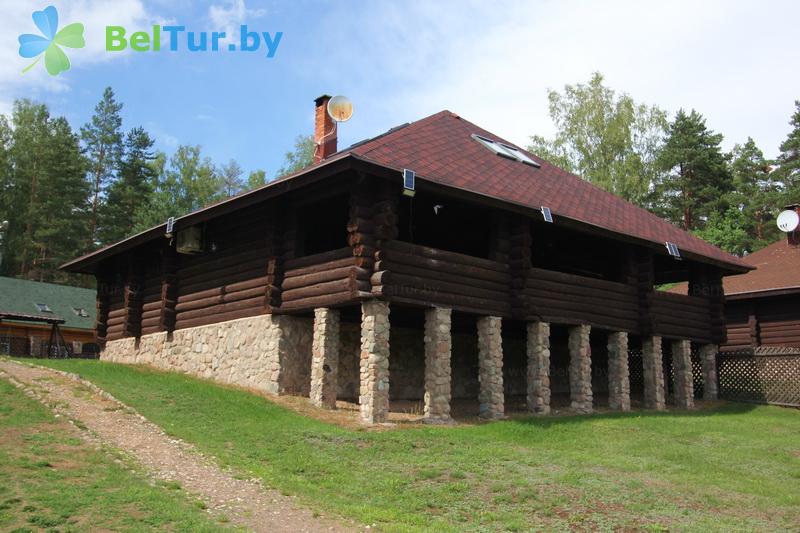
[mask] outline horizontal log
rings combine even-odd
[[[320,307],[325,307],[345,304],[356,300],[350,290],[337,293],[300,299],[288,302],[284,301],[280,306],[280,310],[284,311],[304,309],[312,309]]]
[[[508,286],[511,278],[509,274],[479,267],[452,263],[444,261],[387,249],[382,251],[380,255],[387,265],[386,269],[392,271],[394,263],[427,270],[435,270],[459,275],[470,278],[489,281],[502,284]]]
[[[348,257],[317,264],[285,270],[283,277],[285,281],[297,277],[325,272],[344,267],[351,267],[357,264],[356,258],[349,256]]]
[[[197,272],[191,275],[185,275],[181,272],[179,278],[180,279],[179,286],[191,285],[210,280],[222,280],[236,277],[242,272],[260,269],[260,276],[266,275],[266,268],[267,262],[266,258],[260,257],[255,258],[233,264],[227,267],[207,270]],[[237,281],[241,281],[240,277]]]
[[[191,310],[177,313],[177,321],[187,320],[200,317],[207,315],[223,314],[250,308],[259,307],[263,309],[264,305],[264,296],[259,296],[252,298],[246,299],[229,303],[225,303],[199,309]]]
[[[208,315],[190,319],[176,320],[175,329],[183,329],[211,324],[255,316],[266,313],[262,307],[252,307],[249,308],[233,311]]]
[[[473,286],[500,292],[504,292],[509,290],[508,284],[461,275],[452,272],[442,271],[436,269],[420,268],[396,262],[382,261],[375,264],[375,271],[387,270],[394,273],[427,278]]]
[[[623,321],[606,316],[602,317],[565,309],[554,309],[532,309],[525,319],[530,321],[540,319],[553,324],[566,325],[571,326],[584,324],[589,325],[593,328],[610,331],[622,331],[632,333],[638,332],[638,326],[628,321]]]
[[[287,271],[333,261],[346,258],[352,257],[352,251],[350,247],[344,247],[338,249],[284,261],[284,269]]]
[[[585,286],[608,291],[617,294],[622,294],[635,295],[637,291],[635,287],[621,283],[561,272],[538,268],[531,268],[527,274],[529,279],[539,279],[565,283],[574,286]]]
[[[289,290],[312,285],[320,283],[349,278],[356,267],[351,265],[347,266],[331,269],[309,274],[285,277],[281,286],[283,290]],[[367,270],[358,268],[362,276],[369,273]]]
[[[219,305],[257,297],[265,297],[266,291],[264,286],[261,286],[253,288],[230,292],[221,293],[217,295],[191,301],[180,303],[176,305],[176,311],[180,313],[193,310],[202,309]]]
[[[447,251],[425,246],[417,245],[396,240],[383,242],[383,248],[387,250],[391,250],[432,259],[460,265],[464,265],[477,267],[502,273],[508,273],[508,265],[487,259],[481,258],[459,253]]]
[[[142,311],[145,312],[151,311],[153,310],[157,310],[161,308],[162,304],[161,300],[159,299],[160,300],[149,302],[145,302],[142,307]]]
[[[270,258],[265,249],[254,249],[252,247],[235,254],[211,254],[207,256],[207,260],[190,267],[184,267],[179,270],[179,275],[181,280],[188,279],[195,275],[225,268],[232,266],[257,260],[266,263]]]
[[[698,297],[672,293],[663,291],[653,291],[651,294],[655,299],[670,303],[687,305],[693,307],[705,307],[709,304],[707,299]]]
[[[158,326],[152,326],[147,328],[143,327],[142,326],[141,334],[142,336],[147,335],[153,334],[162,331]]]
[[[227,293],[250,289],[257,287],[266,288],[269,278],[268,276],[261,276],[243,281],[220,286],[205,290],[182,295],[177,298],[178,304],[197,300]]]
[[[191,284],[181,283],[179,287],[179,297],[184,296],[198,292],[216,288],[222,285],[231,285],[248,281],[264,277],[263,268],[258,268],[247,271],[237,272],[235,275],[205,280]]]
[[[124,316],[126,312],[126,308],[124,306],[119,308],[109,310],[108,315],[110,319],[113,318],[120,317]]]
[[[595,310],[600,314],[606,314],[632,320],[638,320],[641,314],[635,301],[622,302],[596,297],[589,294],[581,295],[563,293],[541,290],[536,290],[528,288],[524,291],[523,295],[538,301],[549,302],[556,306],[569,304],[579,308],[587,308]]]
[[[282,294],[282,302],[286,303],[297,300],[348,291],[359,290],[370,290],[370,283],[366,281],[357,281],[352,277],[313,285],[289,290],[284,290]]]
[[[467,307],[484,310],[484,314],[497,314],[501,316],[510,316],[510,303],[458,294],[453,294],[439,290],[435,291],[411,287],[405,287],[393,285],[382,285],[379,291],[373,290],[373,295],[381,295],[392,301],[397,296],[416,302],[422,305],[429,305],[436,304],[456,309],[462,304]]]
[[[419,287],[456,294],[460,294],[489,300],[493,300],[503,304],[507,304],[509,299],[509,293],[505,291],[490,290],[465,284],[454,283],[426,277],[404,275],[396,272],[389,271],[378,276],[373,276],[372,281],[373,285],[383,284],[404,286],[411,287]],[[375,283],[377,277],[381,283]]]
[[[573,313],[579,317],[583,317],[587,320],[593,320],[599,323],[605,323],[617,325],[624,325],[630,329],[637,329],[639,316],[635,313],[630,313],[616,309],[612,310],[608,306],[598,305],[592,305],[585,303],[550,299],[552,298],[528,297],[528,307],[531,311],[544,316],[549,312],[561,316],[569,316]]]
[[[148,328],[154,328],[152,327],[158,328],[160,321],[160,317],[153,318],[143,319],[141,323],[141,328],[143,331]]]
[[[638,309],[638,300],[635,295],[627,293],[613,292],[609,290],[583,286],[576,286],[544,280],[536,280],[528,279],[524,290],[539,293],[561,294],[564,299],[579,297],[583,297],[605,301],[606,303],[627,308],[634,309]]]

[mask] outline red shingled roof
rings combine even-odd
[[[599,188],[580,178],[550,164],[534,155],[528,154],[542,166],[537,168],[498,156],[472,138],[472,133],[515,146],[449,111],[442,111],[433,115],[352,147],[344,152],[350,152],[379,164],[399,170],[405,168],[413,169],[419,178],[537,209],[541,206],[548,206],[554,214],[574,219],[619,233],[633,236],[663,245],[667,241],[677,244],[680,249],[740,267],[745,266],[741,260],[659,218],[651,213]]]
[[[789,245],[785,238],[743,258],[744,262],[757,269],[744,274],[724,277],[723,282],[725,294],[729,296],[733,295],[792,289],[800,290],[800,246]],[[671,288],[669,292],[687,294],[687,284],[683,283]]]

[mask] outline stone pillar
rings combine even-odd
[[[388,302],[377,300],[371,300],[362,302],[360,370],[360,394],[359,398],[361,422],[372,424],[384,422],[388,419],[389,405],[389,369],[390,339],[389,306]]]
[[[581,414],[590,414],[593,409],[593,397],[591,375],[591,358],[590,335],[591,327],[586,324],[569,328],[569,339],[568,343],[570,356],[569,369],[570,395],[572,409]]]
[[[495,419],[504,417],[504,394],[502,369],[503,359],[501,328],[502,319],[500,317],[487,316],[479,318],[477,322],[478,338],[479,378],[480,385],[479,400],[479,414],[482,418]]]
[[[450,414],[451,404],[451,352],[452,348],[451,333],[451,309],[443,308],[434,308],[426,310],[424,339],[425,349],[425,392],[424,397],[425,403],[424,410],[425,420],[429,422],[449,422],[451,418]]]
[[[628,334],[624,332],[613,332],[608,335],[608,369],[609,391],[609,407],[614,410],[626,411],[630,411],[630,389],[628,355]]]
[[[694,398],[693,379],[691,359],[691,344],[689,340],[678,340],[672,342],[671,349],[672,355],[674,401],[676,406],[688,409],[694,407]]]
[[[718,397],[718,386],[717,377],[716,358],[718,351],[718,346],[714,344],[705,344],[700,347],[700,356],[702,365],[703,379],[703,398],[706,400],[716,400]]]
[[[313,335],[311,373],[310,398],[313,404],[319,407],[336,408],[337,374],[339,355],[339,334],[340,314],[338,310],[323,308],[314,309],[315,316],[314,320]]]
[[[643,339],[643,347],[642,351],[643,361],[644,403],[645,408],[650,409],[665,410],[664,381],[662,351],[662,344],[660,336],[651,336]]]
[[[551,396],[550,381],[550,324],[545,322],[528,322],[527,327],[527,356],[528,360],[527,373],[527,407],[530,412],[546,415],[550,413],[550,400]]]

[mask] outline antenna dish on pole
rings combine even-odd
[[[330,117],[336,122],[344,122],[350,119],[353,113],[353,104],[347,97],[339,95],[340,96],[335,96],[328,101],[327,106],[327,111]]]
[[[800,216],[795,210],[785,210],[778,215],[777,220],[777,225],[780,230],[787,233],[795,230],[800,223]]]

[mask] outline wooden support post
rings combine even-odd
[[[653,252],[650,250],[637,250],[635,261],[636,261],[636,277],[637,295],[639,314],[639,325],[640,335],[644,338],[652,335],[654,331],[654,324],[653,315],[651,309],[651,296],[654,286],[654,263]]]
[[[359,205],[365,200],[356,195],[351,198],[351,220],[348,229],[352,227],[364,233],[365,237],[371,235],[374,243],[373,254],[371,258],[357,256],[357,266],[366,270],[370,274],[371,290],[372,294],[378,296],[388,295],[384,280],[388,280],[388,271],[380,265],[385,265],[385,261],[376,261],[382,254],[385,244],[396,239],[398,235],[398,209],[399,191],[382,182],[375,194],[375,201],[370,205]],[[370,216],[370,226],[363,222],[365,216]],[[356,240],[355,235],[352,240]]]
[[[139,337],[141,334],[141,320],[143,300],[144,274],[144,266],[142,262],[138,260],[131,260],[128,271],[124,287],[124,300],[125,318],[123,332],[123,337]]]
[[[282,228],[280,223],[283,213],[280,209],[275,217],[274,215],[270,220],[265,238],[267,242],[268,256],[266,267],[266,273],[267,279],[266,284],[264,306],[266,311],[271,312],[281,306],[282,302],[284,264],[284,259],[286,252],[283,239]]]
[[[110,300],[111,282],[109,278],[103,275],[98,274],[96,277],[97,284],[96,303],[96,313],[95,332],[97,343],[101,348],[105,346],[107,335],[107,328]]]
[[[532,266],[531,261],[532,239],[530,228],[530,223],[527,219],[521,218],[512,222],[509,234],[509,269],[511,276],[510,296],[511,300],[512,314],[521,319],[527,319],[533,310],[529,308],[529,299],[524,294]]]
[[[161,307],[159,319],[159,331],[174,332],[176,320],[176,307],[178,296],[178,278],[177,273],[178,269],[179,259],[177,252],[173,244],[169,243],[162,249],[161,280]]]

